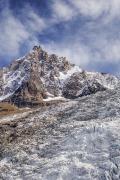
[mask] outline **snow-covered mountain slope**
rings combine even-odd
[[[17,102],[17,106],[19,101],[20,104],[25,104],[33,102],[40,102],[47,99],[59,97],[72,98],[76,98],[80,96],[88,95],[92,93],[96,93],[98,91],[102,91],[108,89],[113,89],[117,86],[118,80],[116,77],[108,74],[97,73],[83,71],[81,68],[72,64],[63,57],[59,57],[54,54],[50,55],[39,47],[35,46],[32,51],[25,56],[14,61],[12,63],[8,68],[4,68],[0,77],[0,101],[8,100],[8,99],[15,103]]]
[[[1,101],[13,95],[17,90],[18,89],[21,87],[22,83],[23,83],[29,80],[30,76],[30,62],[26,59],[24,59],[24,60],[19,66],[16,70],[12,71],[14,70],[7,71],[9,72],[4,72],[4,69],[3,71],[3,75],[2,80],[3,78],[2,85],[2,95],[0,97],[0,101]]]

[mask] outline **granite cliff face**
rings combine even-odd
[[[107,89],[114,89],[118,83],[118,79],[112,75],[99,73],[91,73],[83,70],[79,67],[72,64],[64,57],[59,57],[54,54],[50,55],[46,52],[39,46],[34,46],[33,50],[29,53],[23,57],[14,61],[7,67],[0,70],[0,101],[10,101],[15,104],[19,106],[25,106],[37,104],[41,103],[46,100],[53,99],[56,97],[61,97],[70,98],[70,99],[95,93],[98,91],[103,91]]]

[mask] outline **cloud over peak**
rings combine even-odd
[[[20,15],[20,19],[13,14],[12,10],[8,7],[4,9],[1,13],[0,32],[1,36],[0,37],[0,55],[3,56],[8,54],[10,56],[16,56],[20,55],[20,52],[19,52],[22,45],[24,45],[24,43],[27,43],[29,47],[29,48],[35,44],[39,43],[38,42],[37,36],[36,34],[41,32],[46,28],[46,24],[42,18],[38,15],[34,11],[30,6],[28,7],[24,7],[24,11],[22,10]]]
[[[57,21],[66,21],[71,20],[71,18],[75,16],[76,13],[75,13],[73,9],[70,5],[71,4],[69,4],[66,2],[62,0],[61,1],[59,0],[57,1],[55,1],[52,6],[53,13],[53,17],[57,19],[59,20]]]

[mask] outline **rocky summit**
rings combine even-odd
[[[16,60],[12,62],[9,66],[4,68],[0,70],[0,101],[6,101],[11,102],[15,104],[20,107],[23,106],[31,106],[35,104],[39,104],[45,101],[56,98],[62,98],[62,97],[70,99],[76,98],[81,96],[85,96],[94,93],[98,91],[103,91],[107,89],[114,89],[118,83],[118,79],[111,75],[103,73],[92,72],[88,72],[83,70],[79,67],[71,63],[64,57],[59,57],[54,54],[50,55],[46,52],[39,46],[34,46],[32,51],[23,57]]]
[[[0,154],[0,180],[120,180],[120,79],[110,74],[86,71],[75,65],[70,63],[65,57],[59,57],[54,54],[50,55],[39,46],[35,46],[32,51],[23,57],[14,61],[7,67],[0,70]],[[6,113],[7,108],[10,110]],[[5,112],[1,114],[4,109]]]

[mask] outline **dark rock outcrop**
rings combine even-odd
[[[96,93],[98,91],[103,91],[107,89],[108,88],[106,88],[95,79],[93,80],[91,80],[89,76],[83,71],[84,72],[79,73],[75,73],[68,78],[68,79],[65,83],[63,87],[63,88],[62,92],[64,97],[71,99],[78,98],[76,97],[84,96]]]

